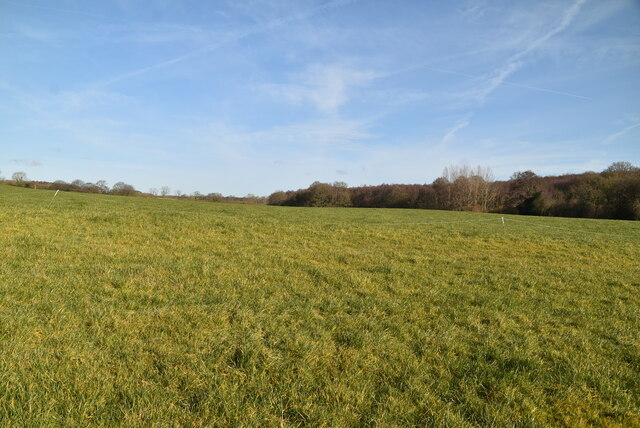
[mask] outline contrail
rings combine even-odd
[[[603,144],[610,144],[623,135],[635,128],[640,127],[640,123],[636,123],[636,124],[631,125],[623,129],[622,130],[608,136],[608,137],[604,139]]]
[[[567,92],[544,88],[523,84],[509,81],[505,80],[501,80],[500,84],[505,84],[518,87],[521,87],[533,90],[567,96],[587,100],[592,100],[592,98],[580,95]],[[421,68],[432,71],[436,72],[443,73],[480,80],[488,80],[487,77],[480,76],[448,70],[423,66]]]
[[[568,27],[577,15],[586,0],[577,0],[563,15],[562,20],[558,26],[532,42],[523,50],[512,56],[507,62],[506,66],[499,70],[498,74],[493,78],[490,86],[482,92],[481,100],[485,98],[502,84],[506,78],[522,67],[521,58],[531,51],[535,49],[543,43]]]
[[[128,72],[100,82],[97,86],[105,86],[143,74],[155,70],[167,67],[187,60],[217,49],[227,44],[241,40],[252,35],[257,34],[274,29],[287,23],[296,21],[308,18],[324,10],[342,6],[352,2],[350,0],[334,0],[324,4],[307,10],[300,13],[280,18],[278,18],[249,30],[233,34],[223,39],[177,57],[166,60],[152,65]]]

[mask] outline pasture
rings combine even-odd
[[[166,199],[146,199],[61,192],[50,204],[54,192],[0,186],[0,425],[5,426],[520,426],[640,426],[640,222],[505,216],[478,213],[413,210],[298,208],[220,204]]]

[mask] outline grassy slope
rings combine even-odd
[[[225,425],[416,426],[433,425],[640,425],[640,223],[617,221],[508,217],[504,228],[499,216],[469,213],[403,210],[325,209],[246,206],[61,193],[49,208],[52,192],[0,187],[0,425]]]

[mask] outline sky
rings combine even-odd
[[[124,181],[143,191],[164,186],[183,192],[267,195],[274,191],[305,188],[315,181],[343,181],[352,186],[388,183],[431,183],[449,165],[490,166],[496,179],[506,179],[515,171],[534,170],[539,176],[602,170],[614,161],[627,161],[640,166],[640,0],[464,1],[309,0],[221,1],[118,0],[94,2],[75,0],[0,0],[0,175],[9,178],[14,171],[25,171],[31,180]]]

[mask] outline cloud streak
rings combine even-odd
[[[469,125],[469,120],[472,115],[468,115],[453,127],[449,129],[443,137],[439,141],[435,148],[437,150],[441,149],[448,145],[454,138],[457,132],[463,129]]]
[[[321,120],[315,120],[274,127],[256,131],[246,131],[236,130],[223,124],[214,124],[199,130],[191,135],[192,139],[200,141],[203,147],[240,147],[242,151],[249,152],[254,149],[258,152],[268,151],[274,153],[279,153],[283,150],[303,151],[313,149],[351,150],[356,148],[356,141],[369,139],[374,137],[369,130],[371,124],[365,121],[347,120],[336,118],[329,118]]]
[[[504,66],[496,71],[490,80],[487,87],[475,93],[474,95],[481,103],[492,93],[505,82],[508,77],[517,71],[525,64],[524,59],[526,55],[538,48],[548,40],[567,28],[579,13],[586,0],[577,0],[565,11],[559,24],[554,28],[531,42],[522,50],[509,58]]]
[[[97,18],[102,19],[109,19],[111,18],[105,15],[97,14],[75,9],[70,9],[48,6],[43,5],[39,4],[35,4],[26,2],[17,2],[9,1],[5,0],[5,4],[6,3],[16,6],[32,8],[47,10],[51,11],[60,12],[68,14],[81,15],[89,17]]]
[[[636,123],[608,136],[603,140],[602,144],[607,145],[614,143],[617,139],[621,137],[630,131],[636,128],[640,127],[640,123]]]
[[[500,84],[524,88],[536,91],[544,92],[553,94],[566,96],[579,99],[588,100],[592,100],[593,98],[573,93],[535,86],[510,81],[503,78],[500,82]],[[420,68],[440,73],[455,75],[477,80],[487,80],[486,76],[481,76],[449,70],[424,66]],[[495,78],[491,80],[495,83]],[[495,90],[496,86],[492,89]]]
[[[276,84],[264,85],[264,89],[273,95],[294,104],[309,102],[322,112],[328,114],[336,114],[339,108],[349,100],[349,87],[365,85],[375,78],[375,73],[368,71],[360,71],[337,65],[312,65],[301,75],[295,77],[298,82],[290,84]]]
[[[124,73],[102,81],[98,84],[101,86],[107,86],[157,70],[165,68],[191,59],[205,54],[218,49],[225,45],[239,41],[253,35],[273,30],[288,23],[303,20],[311,17],[323,11],[342,6],[351,2],[348,0],[334,0],[325,4],[306,10],[302,12],[284,17],[274,19],[264,24],[258,25],[248,30],[235,32],[223,37],[219,40],[179,56],[144,67]]]
[[[42,162],[38,160],[30,159],[14,158],[9,160],[10,164],[11,163],[17,164],[25,166],[36,167],[43,166]]]

